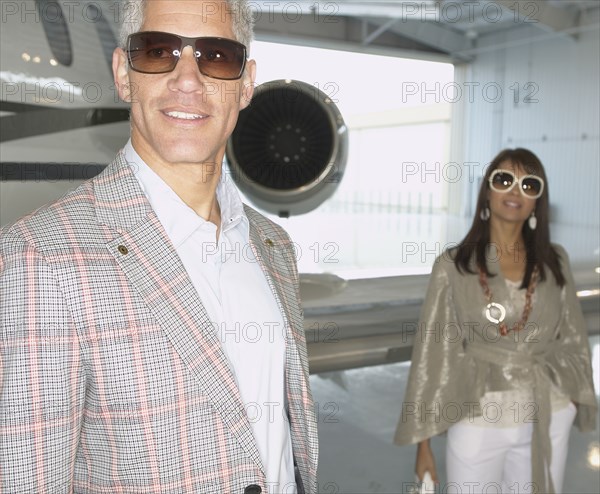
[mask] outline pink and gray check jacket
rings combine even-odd
[[[253,484],[267,490],[263,466],[235,380],[207,314],[179,258],[124,158],[120,154],[106,170],[57,202],[0,231],[0,491],[7,494],[44,493],[164,493],[241,494]],[[311,394],[294,248],[285,231],[247,206],[251,246],[269,282],[286,322],[286,392],[294,456],[306,494],[315,493],[318,450],[316,422]]]

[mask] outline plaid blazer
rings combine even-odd
[[[188,493],[243,494],[247,486],[258,485],[266,492],[264,469],[236,383],[204,307],[170,241],[125,160],[120,154],[105,171],[58,201],[0,231],[0,492],[5,493]],[[315,493],[318,450],[315,414],[309,385],[308,364],[293,245],[284,230],[247,206],[251,246],[275,296],[286,323],[286,394],[294,457],[306,493]]]

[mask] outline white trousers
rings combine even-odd
[[[495,494],[499,493],[524,494],[536,492],[532,484],[531,459],[531,440],[533,423],[523,424],[516,427],[482,427],[473,425],[466,421],[461,421],[448,429],[446,452],[447,484],[443,490],[446,494]],[[551,418],[550,433],[552,452],[550,471],[556,493],[562,492],[570,429],[576,414],[576,407],[571,403],[567,407],[553,413]]]

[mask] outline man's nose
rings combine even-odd
[[[203,85],[206,81],[206,77],[200,72],[195,54],[194,48],[190,45],[183,47],[181,54],[173,73],[172,88],[188,92],[196,91],[203,88]]]

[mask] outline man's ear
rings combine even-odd
[[[131,104],[132,100],[132,93],[133,93],[129,77],[128,64],[127,57],[123,49],[119,48],[116,48],[113,53],[112,66],[115,86],[117,89],[120,99]]]
[[[256,62],[253,60],[248,60],[245,69],[244,74],[242,77],[242,82],[243,86],[241,95],[240,110],[246,108],[250,103],[254,92],[256,76]]]

